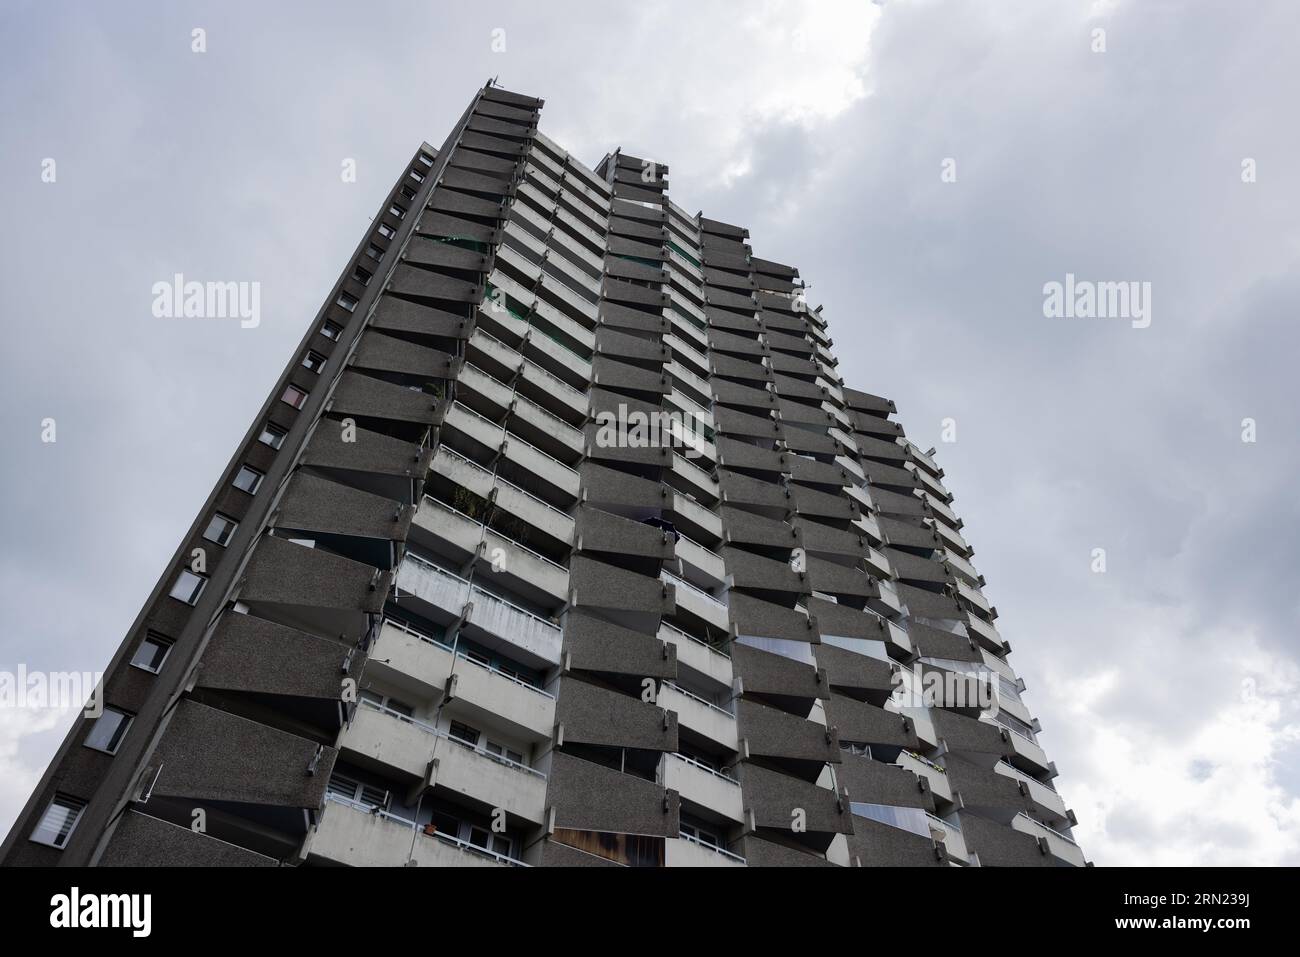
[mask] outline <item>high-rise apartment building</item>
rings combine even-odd
[[[752,255],[746,229],[686,213],[669,199],[669,168],[616,151],[590,170],[537,130],[541,101],[487,85],[476,96],[440,150],[425,144],[413,155],[107,670],[100,716],[79,718],[2,847],[4,864],[453,865],[1083,865],[1031,716],[936,463],[907,439],[890,402],[842,383],[821,309],[808,307],[797,269]]]

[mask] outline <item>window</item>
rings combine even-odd
[[[63,794],[56,793],[31,835],[33,841],[58,848],[65,846],[86,806],[86,801]]]
[[[376,261],[380,261],[384,254],[384,250],[375,244],[370,242],[367,247],[365,254],[370,258]]]
[[[459,742],[473,747],[477,746],[480,732],[473,728],[460,722],[451,721],[449,731],[451,737]]]
[[[388,210],[389,214],[400,220],[404,218],[406,210],[396,204],[391,204]]]
[[[282,445],[284,440],[287,435],[287,431],[276,425],[269,422],[265,424],[259,437],[260,442],[274,449],[279,449]]]
[[[414,200],[416,196],[416,191],[408,185],[402,185],[400,192],[402,196],[409,200]]]
[[[184,569],[180,572],[170,592],[170,596],[192,606],[196,604],[207,582],[207,578],[193,572],[188,569]]]
[[[314,351],[308,351],[304,357],[301,365],[317,374],[321,372],[326,363],[326,357]]]
[[[338,795],[346,799],[374,808],[385,809],[389,807],[390,792],[382,788],[364,783],[336,771],[331,774],[327,786],[327,792]]]
[[[343,328],[336,323],[327,320],[322,327],[321,332],[326,338],[337,341],[341,335]]]
[[[381,223],[378,228],[379,234],[390,239],[395,236],[395,230],[391,227],[384,223]]]
[[[419,161],[425,165],[431,167],[434,162],[433,158],[422,152],[418,156]]]
[[[485,750],[490,753],[497,756],[502,757],[516,764],[524,764],[523,755],[496,742],[488,741],[485,745]]]
[[[293,385],[288,385],[281,397],[281,400],[296,409],[301,409],[305,402],[308,396],[307,392]]]
[[[372,690],[361,690],[360,697],[365,700],[405,717],[413,717],[414,711],[413,707],[399,700]]]
[[[372,273],[360,266],[355,267],[352,275],[355,280],[363,285],[368,285],[372,278]]]
[[[422,183],[425,178],[424,174],[417,170],[412,169],[408,172],[408,176],[418,183]]]
[[[132,716],[116,708],[106,706],[101,716],[95,720],[84,742],[85,746],[111,754],[116,753],[132,721]]]
[[[155,674],[159,673],[173,645],[171,640],[152,632],[148,632],[131,659],[131,665]]]
[[[513,847],[513,840],[505,835],[493,834],[484,828],[476,826],[470,826],[467,841],[472,846],[511,858]]]
[[[244,465],[236,476],[233,483],[236,488],[254,495],[260,486],[264,475],[251,467]]]
[[[349,312],[353,311],[358,303],[357,298],[346,292],[341,292],[336,300],[336,304]]]
[[[223,547],[228,544],[237,526],[237,522],[224,514],[216,513],[211,519],[204,533],[203,537],[208,540]]]

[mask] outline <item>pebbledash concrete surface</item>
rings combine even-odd
[[[538,131],[542,101],[488,85],[477,93],[440,150],[423,143],[402,173],[105,673],[102,716],[79,718],[2,847],[4,864],[831,866],[1085,865],[1014,672],[936,462],[906,439],[892,402],[842,384],[821,309],[809,306],[796,268],[753,256],[745,228],[686,213],[669,199],[669,167],[613,151],[591,171]]]

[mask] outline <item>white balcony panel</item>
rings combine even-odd
[[[678,839],[670,839],[666,841],[665,866],[670,867],[743,867],[747,865],[744,859],[725,851],[683,836]]]
[[[1053,856],[1068,864],[1079,867],[1085,866],[1086,860],[1082,851],[1072,839],[1033,819],[1022,812],[1012,820],[1012,828],[1035,837],[1045,838],[1049,849]]]
[[[673,585],[675,589],[675,594],[677,608],[705,621],[710,625],[723,631],[727,631],[729,627],[727,608],[724,603],[675,575],[665,571],[661,573],[661,580]]]
[[[721,745],[730,751],[739,751],[739,742],[735,717],[669,684],[663,683],[657,702],[661,707],[678,713],[679,724],[688,728]]]
[[[450,700],[459,701],[458,710],[487,723],[504,724],[513,735],[535,742],[549,740],[554,729],[556,703],[553,696],[520,680],[458,654],[454,660],[454,681]]]
[[[432,783],[486,804],[539,825],[544,822],[545,808],[546,780],[543,776],[509,764],[484,753],[459,744],[449,739],[439,740]]]
[[[677,651],[677,659],[679,666],[686,667],[719,686],[720,691],[732,688],[734,679],[733,665],[731,658],[707,644],[665,622],[660,625],[658,636],[661,640],[674,644]]]
[[[681,797],[738,823],[744,823],[744,811],[741,787],[737,781],[712,771],[683,756],[673,753],[667,753],[664,758],[665,764],[665,787],[679,791]]]

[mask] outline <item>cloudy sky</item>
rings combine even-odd
[[[756,255],[798,265],[827,316],[847,383],[895,399],[910,437],[938,455],[1014,655],[1086,854],[1099,864],[1300,864],[1300,590],[1296,362],[1300,349],[1300,127],[1295,123],[1300,6],[1287,2],[802,2],[603,4],[280,3],[61,4],[10,0],[0,14],[0,191],[8,225],[0,241],[9,279],[4,302],[0,669],[102,670],[386,192],[421,139],[439,144],[485,79],[546,99],[542,130],[592,166],[613,146],[671,164],[671,196],[686,209],[749,226]],[[0,833],[6,830],[70,724],[70,712],[0,708]],[[261,324],[170,322],[151,316],[151,285],[178,272],[195,279],[261,282]],[[1119,319],[1045,317],[1043,286],[1071,274],[1083,280],[1150,282],[1150,326]],[[356,159],[358,182],[341,182],[341,163]],[[56,419],[57,442],[40,441],[44,418]],[[206,30],[207,52],[191,51],[194,28]]]

